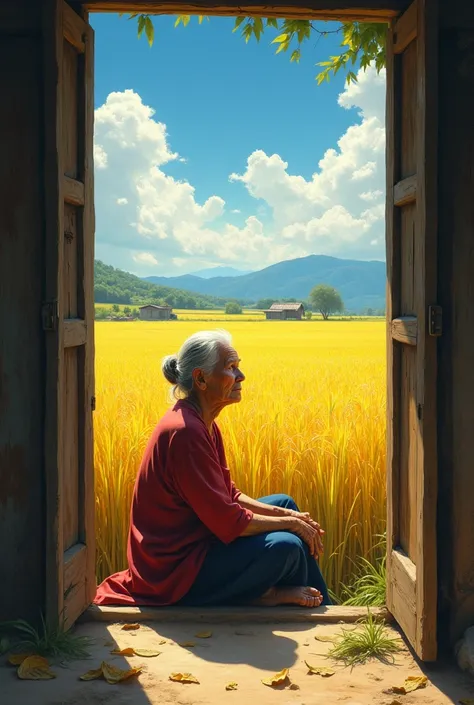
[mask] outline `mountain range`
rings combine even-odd
[[[237,276],[221,276],[206,278],[192,274],[170,277],[149,276],[144,279],[148,282],[159,285],[177,288],[191,292],[225,298],[232,298],[256,300],[266,298],[282,299],[287,298],[306,299],[314,286],[321,283],[328,284],[336,288],[342,296],[346,310],[350,312],[362,312],[368,308],[385,309],[386,265],[381,261],[370,261],[348,260],[322,255],[311,255],[306,257],[283,261],[265,268],[261,270]]]
[[[231,267],[221,266],[211,267],[213,268],[203,269],[189,274],[202,278],[206,279],[218,277],[234,277],[241,276],[252,272],[249,270],[241,270]]]

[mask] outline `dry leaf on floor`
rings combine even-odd
[[[314,639],[320,642],[326,642],[333,643],[337,639],[336,635],[323,635],[319,636],[314,636]]]
[[[300,686],[299,685],[295,683],[291,683],[289,687],[290,690],[300,690]]]
[[[101,678],[103,675],[102,671],[102,667],[98,667],[100,668],[90,670],[84,674],[79,677],[80,680],[87,681],[95,680]]]
[[[126,647],[128,648],[119,649],[115,649],[111,651],[111,654],[115,655],[132,656],[136,653],[133,647]]]
[[[173,673],[169,676],[169,680],[182,683],[191,683],[200,684],[196,677],[189,673],[184,673],[178,672],[180,673]]]
[[[128,623],[122,625],[122,630],[130,631],[131,630],[136,630],[140,628],[140,624],[138,623]]]
[[[263,679],[262,682],[263,684],[271,687],[280,685],[286,682],[289,677],[289,668],[285,668],[268,679]]]
[[[8,663],[14,666],[18,666],[27,658],[33,655],[35,655],[31,653],[13,653],[8,656]]]
[[[178,645],[185,648],[192,648],[196,646],[196,645],[194,642],[190,641],[185,641],[183,642],[178,642]]]
[[[425,688],[428,682],[427,676],[408,676],[402,686],[394,686],[392,689],[394,693],[401,694],[407,694],[421,688]]]
[[[56,678],[56,676],[50,669],[48,661],[44,658],[36,655],[32,655],[23,660],[18,669],[17,674],[20,679],[29,680],[46,680]]]
[[[238,689],[238,684],[235,682],[230,682],[225,686],[225,690],[228,691],[233,691]]]
[[[106,681],[110,684],[115,684],[123,681],[133,676],[140,674],[142,671],[142,667],[137,667],[126,669],[120,669],[112,665],[105,662],[102,662],[101,666],[103,675]]]
[[[104,661],[98,669],[91,670],[81,676],[80,675],[80,680],[87,681],[98,679],[102,677],[110,684],[116,684],[125,680],[142,672],[142,667],[137,667],[126,669],[120,669],[115,666]]]
[[[166,639],[160,639],[160,642],[159,640],[158,645],[164,645],[168,642],[167,641]],[[170,643],[172,643],[171,641]]]
[[[329,677],[334,675],[335,671],[331,669],[325,667],[315,666],[310,665],[306,660],[305,663],[308,669],[308,673],[314,675],[319,675],[323,677]]]
[[[159,656],[162,652],[157,650],[148,649],[144,649],[138,648],[139,649],[134,649],[134,652],[136,656],[150,658]]]
[[[212,637],[212,632],[210,631],[203,631],[196,634],[195,635],[196,638],[206,639]]]
[[[397,700],[392,700],[394,701],[390,701],[392,702],[388,704],[390,705],[402,705],[401,701]]]

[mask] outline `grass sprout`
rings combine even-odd
[[[392,637],[384,622],[378,619],[368,610],[367,618],[360,622],[355,629],[343,629],[335,644],[328,653],[328,657],[343,662],[347,665],[352,666],[364,663],[371,658],[376,658],[386,663],[393,663],[394,655],[400,651],[402,647],[401,639]]]

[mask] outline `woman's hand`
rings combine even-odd
[[[310,554],[315,558],[318,558],[324,552],[321,536],[322,531],[317,523],[312,520],[308,522],[297,516],[289,516],[288,518],[289,530],[303,540],[308,546]],[[299,514],[298,512],[294,512],[295,515]]]
[[[287,515],[301,520],[308,524],[318,531],[320,538],[320,552],[322,553],[324,550],[322,542],[322,537],[326,532],[321,528],[319,523],[312,519],[311,515],[307,512],[300,512],[293,510],[285,510],[289,513]]]

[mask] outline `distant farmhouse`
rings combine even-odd
[[[295,302],[297,303],[273,303],[270,308],[264,311],[267,320],[286,320],[291,319],[302,320],[304,313],[304,307],[302,303]]]
[[[157,305],[150,304],[139,307],[139,314],[140,320],[154,321],[159,320],[169,320],[176,317],[172,313],[172,307],[168,305]]]

